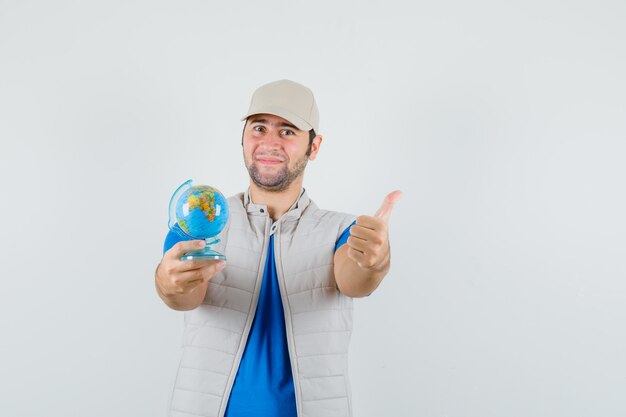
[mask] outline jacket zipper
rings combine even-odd
[[[224,417],[234,382],[247,342],[248,338],[256,313],[260,292],[260,287],[265,271],[265,265],[267,258],[271,227],[268,216],[265,223],[265,235],[262,255],[255,285],[255,291],[258,287],[258,290],[252,301],[251,309],[253,314],[249,314],[242,336],[242,341],[235,357],[235,362],[230,373],[222,403],[220,406],[219,417]]]
[[[302,415],[301,406],[301,392],[300,383],[298,375],[298,365],[295,356],[295,343],[292,324],[290,307],[285,288],[284,274],[282,260],[280,234],[280,224],[275,221],[274,242],[275,262],[281,299],[283,306],[285,322],[285,331],[287,338],[289,355],[295,392],[296,406],[298,416]]]

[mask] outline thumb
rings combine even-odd
[[[193,250],[198,249],[205,247],[205,240],[185,240],[177,243],[168,250],[165,255],[166,256],[173,259],[178,259],[186,253]]]
[[[381,206],[374,215],[374,216],[383,220],[388,221],[394,206],[401,198],[403,194],[399,189],[388,194],[385,198]]]

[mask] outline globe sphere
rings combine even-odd
[[[176,222],[179,228],[186,234],[195,239],[207,239],[215,236],[219,234],[227,224],[229,213],[227,200],[217,189],[206,185],[198,185],[196,186],[191,186],[183,191],[175,202],[175,212]]]

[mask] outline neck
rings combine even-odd
[[[286,190],[278,192],[270,191],[258,187],[254,182],[250,181],[250,198],[255,204],[266,205],[268,209],[270,217],[275,221],[288,211],[291,206],[296,202],[302,190],[302,176],[290,184]]]

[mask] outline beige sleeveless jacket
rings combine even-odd
[[[352,417],[351,395],[348,378],[348,348],[352,327],[352,299],[338,292],[334,278],[333,267],[334,247],[343,230],[351,224],[355,216],[318,209],[304,191],[290,210],[274,223],[268,215],[267,206],[251,203],[247,192],[229,198],[230,219],[228,224],[219,236],[221,240],[214,248],[228,257],[226,268],[211,279],[203,303],[196,309],[186,312],[182,354],[170,404],[170,417],[223,417],[257,307],[270,235],[274,234],[276,268],[285,316],[286,333],[295,389],[298,417]]]

